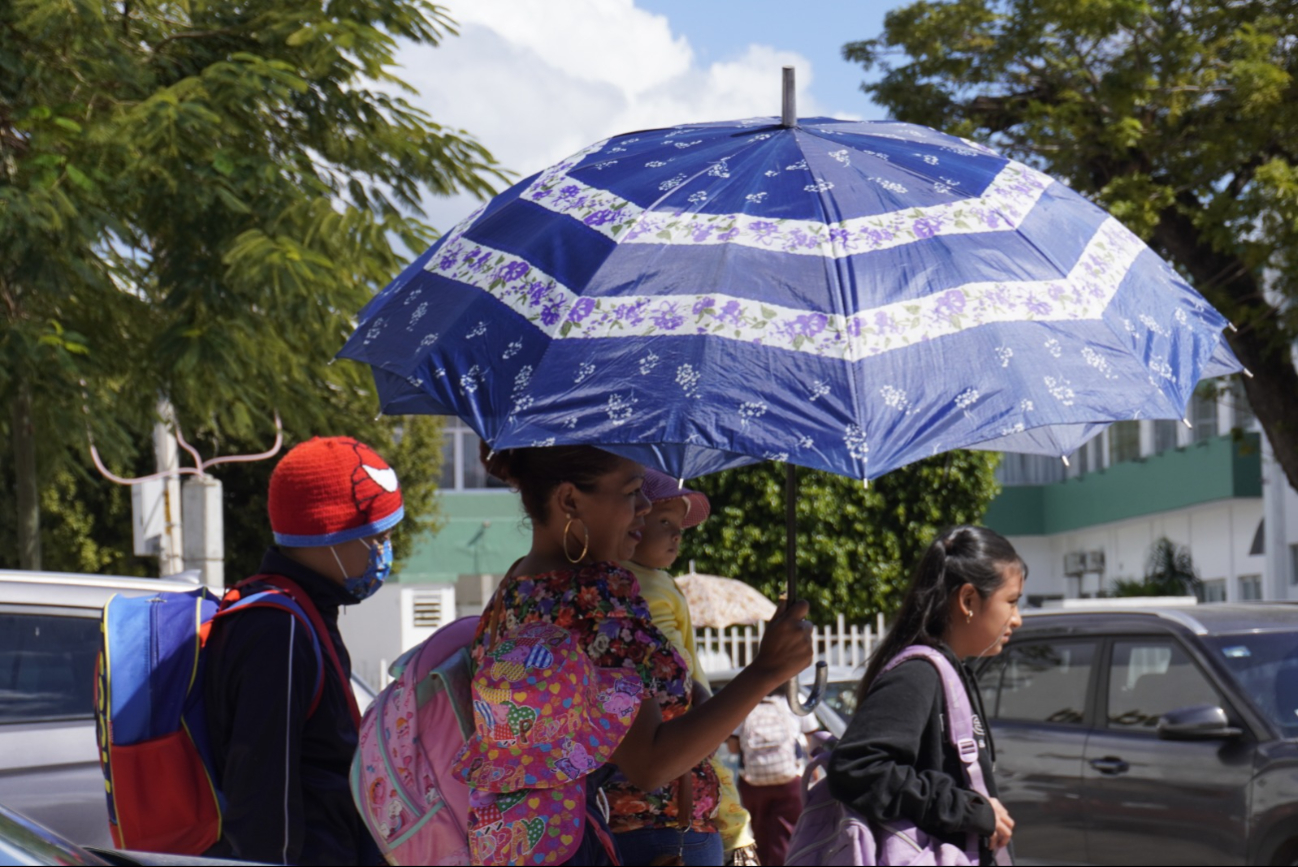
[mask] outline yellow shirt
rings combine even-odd
[[[694,681],[710,693],[707,677],[697,654],[695,638],[686,600],[671,575],[664,570],[650,569],[626,560],[621,564],[635,575],[654,624],[675,646],[689,664]],[[714,756],[712,762],[720,784],[718,807],[715,821],[726,851],[750,845],[755,842],[751,827],[751,817],[741,803],[734,778],[727,766]]]

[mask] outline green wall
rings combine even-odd
[[[1103,470],[1051,485],[1006,487],[990,506],[983,523],[1005,535],[1049,535],[1224,499],[1261,497],[1261,458],[1258,434],[1245,434],[1240,437],[1222,436],[1134,461],[1120,463]]]
[[[443,493],[441,503],[446,522],[442,530],[419,541],[410,557],[397,570],[395,579],[401,582],[440,582],[453,583],[460,574],[504,574],[512,563],[527,552],[531,542],[531,532],[525,525],[518,495],[506,490],[475,493]],[[483,522],[491,523],[484,531]]]

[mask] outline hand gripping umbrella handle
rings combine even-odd
[[[786,463],[786,556],[787,598],[789,605],[797,599],[796,554],[796,516],[797,482],[796,468],[792,463]],[[827,663],[823,660],[817,662],[815,680],[811,693],[805,703],[801,702],[798,678],[794,677],[786,685],[786,698],[792,712],[799,716],[809,715],[819,703],[825,691],[828,676]]]
[[[805,703],[800,700],[798,679],[795,677],[786,683],[786,697],[791,711],[798,716],[805,716],[810,714],[820,702],[826,688],[828,674],[827,663],[823,660],[816,662],[816,671],[814,684],[811,693]]]

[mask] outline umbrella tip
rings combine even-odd
[[[1063,463],[1066,468],[1071,466],[1069,461],[1067,455],[1061,455],[1061,459]]]
[[[678,490],[684,490],[684,481],[685,481],[684,477],[680,477],[678,481]]]
[[[795,78],[795,67],[788,65],[782,68],[782,121],[781,125],[786,128],[792,128],[796,126],[796,101]]]
[[[1187,418],[1183,418],[1182,421],[1187,428],[1193,429],[1193,425]]]
[[[1232,333],[1237,333],[1238,329],[1233,322],[1228,321],[1227,324]]]
[[[1250,370],[1246,368],[1242,368],[1242,371],[1245,376],[1250,379],[1255,378],[1253,374]]]

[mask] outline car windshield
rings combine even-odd
[[[1279,727],[1286,738],[1298,738],[1298,631],[1218,636],[1205,639],[1205,643],[1213,649],[1257,707]]]
[[[825,704],[832,708],[846,721],[850,721],[856,711],[858,685],[857,681],[843,682],[839,681],[827,683],[823,700]]]

